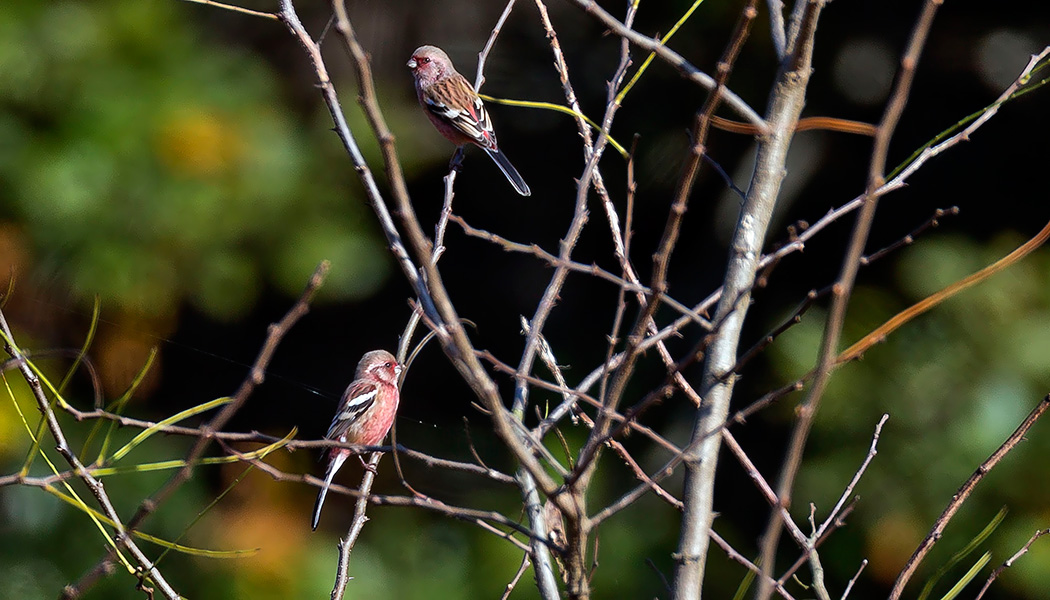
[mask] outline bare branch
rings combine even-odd
[[[485,63],[488,55],[494,46],[498,36],[502,29],[514,6],[516,0],[509,0],[492,31],[483,49],[479,54],[476,76],[474,87],[476,91],[480,90],[485,81],[483,73]]]
[[[840,600],[846,600],[847,597],[864,569],[868,564],[868,559],[863,559],[861,564],[856,573],[850,580],[844,590]]]
[[[346,536],[340,540],[338,545],[339,557],[335,584],[331,596],[331,600],[341,600],[344,596],[346,587],[350,579],[348,572],[350,555],[358,537],[368,519],[366,515],[369,494],[376,474],[376,468],[382,456],[381,452],[373,452],[370,457],[365,468],[360,486],[358,490],[359,495],[355,507],[354,518]]]
[[[517,571],[505,588],[504,594],[501,596],[500,600],[507,600],[513,591],[521,577],[523,576],[529,565],[529,554],[527,553],[523,555],[522,562]]]
[[[945,509],[935,522],[929,534],[924,538],[908,561],[896,580],[889,596],[889,600],[896,600],[900,598],[907,583],[929,551],[941,537],[944,529],[983,478],[1012,450],[1023,440],[1028,431],[1035,423],[1050,407],[1050,394],[1035,407],[1017,428],[991,456],[982,463],[952,497]]]
[[[822,536],[832,522],[835,520],[850,496],[872,460],[877,454],[877,446],[881,431],[884,425],[889,418],[889,414],[883,414],[876,426],[868,452],[864,460],[843,492],[840,498],[827,517],[815,533],[814,537],[818,538]]]
[[[760,140],[755,170],[732,241],[722,295],[715,312],[714,321],[720,324],[717,334],[708,346],[701,378],[700,394],[708,404],[697,413],[686,463],[684,501],[686,505],[678,549],[679,561],[675,577],[674,600],[699,600],[707,551],[707,542],[713,516],[712,507],[717,458],[721,437],[710,433],[722,427],[727,415],[734,379],[729,371],[736,362],[737,347],[750,300],[750,292],[759,268],[758,260],[782,180],[787,151],[802,109],[809,80],[816,23],[824,4],[823,0],[807,2],[807,16],[800,40],[778,74],[766,120],[770,132]],[[769,565],[763,562],[763,576],[759,581],[760,589],[771,589]]]
[[[1041,530],[1037,530],[1020,550],[1019,550],[991,573],[974,600],[980,600],[991,585],[999,576],[1006,569],[1010,567],[1025,554],[1027,553],[1034,542],[1041,537],[1050,533],[1050,529],[1045,529]]]

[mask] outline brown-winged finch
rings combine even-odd
[[[469,143],[476,144],[490,156],[519,194],[529,196],[531,192],[525,181],[499,148],[489,117],[481,99],[466,79],[456,71],[447,54],[437,47],[426,45],[416,49],[407,64],[413,75],[418,99],[435,128],[446,138],[459,148]]]
[[[365,446],[376,446],[382,442],[391,428],[399,402],[398,378],[402,369],[393,355],[383,350],[375,350],[365,354],[357,365],[354,381],[348,386],[342,397],[336,414],[325,437],[340,442]],[[324,481],[319,493],[313,513],[312,528],[316,530],[324,501],[333,478],[346,459],[355,453],[347,448],[332,448],[328,453],[329,461]]]

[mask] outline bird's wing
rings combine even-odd
[[[335,416],[326,435],[327,439],[338,439],[348,430],[350,426],[361,418],[374,404],[379,392],[378,387],[374,382],[360,381],[355,381],[348,387],[341,400],[338,412]]]
[[[457,74],[430,85],[424,92],[424,102],[428,110],[451,123],[454,127],[483,148],[497,149],[497,142],[487,112],[481,99],[462,75]]]

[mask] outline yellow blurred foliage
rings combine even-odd
[[[907,560],[911,556],[918,544],[928,531],[909,514],[897,512],[887,515],[867,532],[866,552],[869,562],[867,569],[868,576],[888,585],[894,581]]]
[[[4,281],[4,286],[6,290],[6,281],[9,277],[17,279],[19,275],[25,272],[30,259],[28,240],[21,228],[13,223],[5,222],[0,222],[0,276]]]
[[[150,351],[155,347],[160,347],[160,336],[167,334],[172,324],[158,320],[144,321],[124,314],[120,319],[117,327],[107,328],[96,342],[91,354],[96,361],[105,397],[111,399],[123,394],[146,364]],[[159,359],[146,374],[134,395],[138,397],[149,397],[160,383],[160,367],[162,363]]]
[[[187,110],[170,116],[161,126],[155,141],[157,153],[162,163],[177,174],[203,177],[223,174],[235,166],[243,156],[242,137],[231,126],[230,120],[202,110]]]
[[[13,402],[18,402],[22,412],[29,421],[31,427],[35,426],[39,419],[32,397],[21,376],[15,371],[15,377],[7,377],[7,373],[0,375],[5,378],[6,382],[0,382],[0,385],[4,385],[2,395],[0,399],[0,458],[7,456],[16,456],[24,453],[29,443],[29,438],[24,432],[24,427]],[[7,385],[11,388],[14,398],[8,393]]]

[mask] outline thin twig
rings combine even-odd
[[[368,519],[366,513],[369,495],[376,473],[376,468],[382,456],[382,452],[373,452],[370,457],[365,467],[361,483],[358,489],[359,495],[355,507],[354,518],[346,536],[339,541],[338,547],[339,557],[335,583],[331,596],[331,600],[341,600],[345,593],[346,587],[350,579],[348,572],[350,555],[356,542]]]
[[[850,580],[844,590],[840,600],[846,600],[850,592],[866,566],[868,565],[868,559],[863,559],[860,566],[855,574]]]
[[[991,585],[1001,574],[1006,569],[1010,567],[1025,554],[1027,553],[1034,542],[1041,537],[1050,533],[1050,529],[1044,529],[1036,531],[1024,545],[1024,546],[991,573],[974,600],[980,600]]]
[[[842,527],[846,524],[845,520],[856,508],[859,498],[855,497],[839,513],[837,517],[825,531],[822,536],[817,539],[813,545],[818,548],[828,539],[835,530]],[[808,552],[803,552],[792,566],[783,573],[777,580],[778,583],[783,584],[790,580],[799,569],[810,561]]]
[[[291,0],[280,0],[280,18],[308,56],[326,105],[335,125],[335,131],[350,156],[393,255],[428,316],[436,323],[441,322],[428,289],[420,274],[420,270],[412,260],[396,227],[375,179],[346,121],[335,89],[328,74],[319,46],[313,41],[299,19]],[[342,1],[334,0],[333,9],[336,19],[335,25],[356,60],[352,62],[358,70],[358,76],[361,83],[361,102],[367,106],[376,102],[374,87],[367,61],[354,36]],[[386,164],[386,169],[393,193],[400,207],[408,203],[407,188],[393,144],[393,137],[383,123],[376,124],[374,114],[370,111],[365,113],[379,132],[377,136]],[[403,220],[414,219],[414,211],[407,215],[401,210]]]
[[[522,558],[522,562],[517,571],[505,588],[503,595],[501,596],[500,600],[507,600],[520,579],[527,570],[530,564],[529,559],[529,554],[525,553]]]
[[[478,55],[478,60],[475,83],[474,84],[475,91],[479,91],[486,80],[483,74],[485,63],[489,54],[494,46],[503,26],[510,14],[514,6],[516,0],[508,0],[508,1],[496,24],[493,28],[487,41],[483,49]]]
[[[889,414],[883,414],[876,426],[868,452],[864,460],[843,492],[836,504],[830,512],[825,520],[813,535],[818,538],[823,535],[833,521],[836,520],[838,515],[850,496],[869,465],[877,454],[877,446],[882,429],[884,425],[889,418]]]
[[[181,1],[192,3],[205,5],[237,13],[274,20],[279,20],[279,16],[275,13],[264,12],[248,9],[233,5],[215,1],[216,0],[183,0]]]
[[[760,472],[744,451],[735,438],[728,430],[722,430],[723,440],[730,451],[737,459],[768,504],[775,509],[780,505],[774,492]],[[780,510],[789,530],[800,547],[809,554],[814,553],[814,547],[784,508]]]
[[[888,254],[900,248],[910,245],[915,241],[916,237],[929,229],[938,227],[940,223],[940,219],[946,216],[956,216],[960,213],[960,209],[956,205],[946,209],[936,209],[933,216],[926,221],[903,238],[869,255],[862,256],[860,260],[862,266],[867,266]]]
[[[907,583],[929,551],[941,537],[946,526],[983,478],[1012,450],[1023,440],[1028,431],[1035,423],[1050,407],[1050,394],[1035,407],[1018,427],[990,457],[984,461],[958,490],[934,524],[928,535],[924,538],[908,561],[896,580],[889,596],[889,600],[896,600],[900,598]]]

